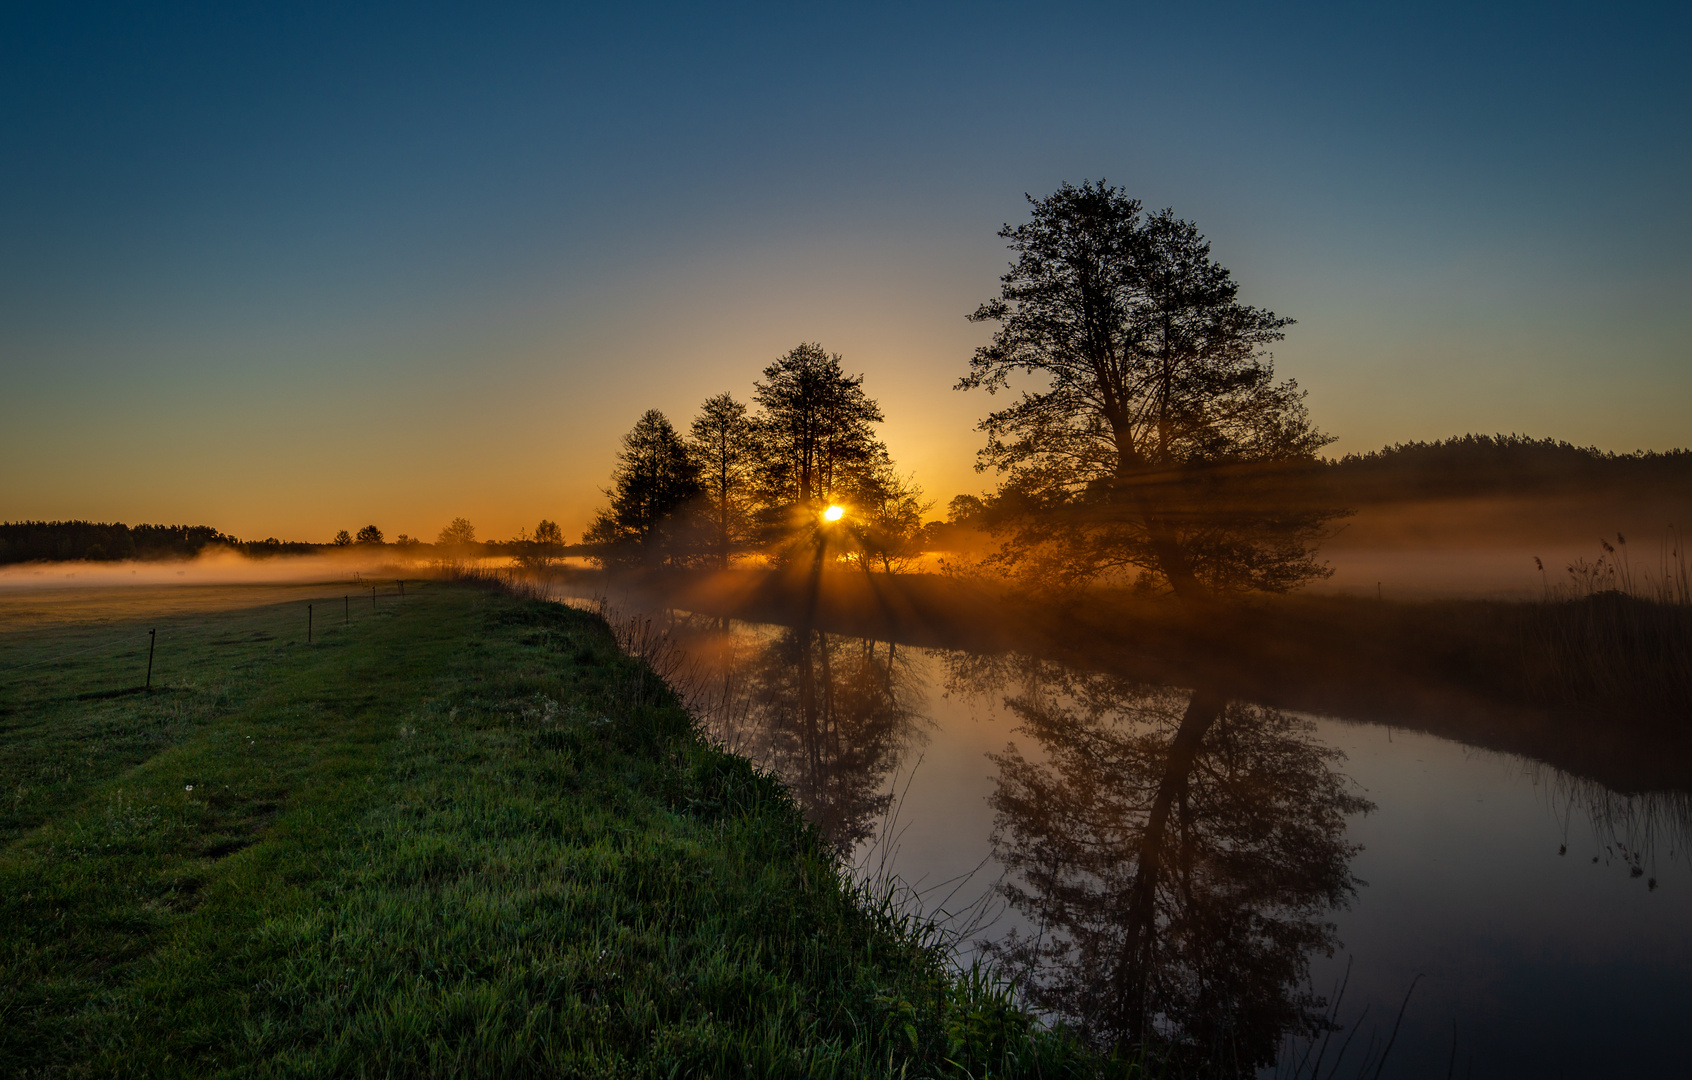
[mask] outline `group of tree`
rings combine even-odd
[[[385,542],[385,535],[378,526],[371,524],[358,529],[356,537],[341,529],[331,542],[332,546],[341,547],[359,546],[363,547],[382,546]],[[401,534],[403,540],[410,539]]]
[[[1041,585],[1123,580],[1195,601],[1252,590],[1283,591],[1327,572],[1314,558],[1315,545],[1340,510],[1310,497],[1289,498],[1287,479],[1320,470],[1318,451],[1332,440],[1311,425],[1297,384],[1275,379],[1269,348],[1292,321],[1239,301],[1237,285],[1194,225],[1168,211],[1150,212],[1115,186],[1089,182],[1034,200],[1030,221],[1001,230],[1015,256],[997,297],[979,306],[970,319],[997,326],[991,343],[978,349],[957,388],[1017,395],[979,423],[987,439],[976,466],[1001,476],[996,492],[953,502],[953,519],[991,534],[999,546],[990,563]],[[648,411],[625,438],[606,507],[585,536],[613,561],[727,564],[737,551],[805,537],[827,503],[846,505],[859,558],[889,569],[914,549],[926,506],[916,485],[898,474],[872,427],[883,415],[836,355],[806,343],[766,368],[753,396],[756,412],[725,394],[707,401],[685,436],[658,410]]]
[[[880,406],[863,391],[863,376],[845,373],[840,355],[805,342],[766,366],[749,405],[724,392],[705,401],[685,435],[658,409],[647,410],[624,438],[607,494],[609,501],[583,536],[609,564],[727,567],[740,554],[758,549],[779,556],[826,539],[840,555],[891,571],[912,553],[928,505],[914,479],[899,473],[873,426],[884,419]],[[824,516],[830,506],[842,507],[836,522]]]
[[[1351,504],[1418,499],[1535,493],[1567,494],[1627,492],[1632,497],[1692,493],[1692,451],[1615,453],[1547,438],[1534,438],[1517,434],[1469,435],[1442,440],[1402,443],[1364,454],[1348,454],[1323,469],[1321,480],[1332,496]]]
[[[293,553],[315,549],[315,545],[281,541],[271,538],[261,541],[242,541],[211,526],[198,526],[108,523],[76,521],[29,521],[0,523],[0,565],[37,561],[103,561],[190,558],[209,548],[224,548],[254,555]]]
[[[327,544],[269,538],[245,541],[209,526],[135,525],[81,521],[29,521],[0,523],[0,564],[40,561],[100,561],[189,558],[215,548],[250,556],[295,555],[342,549],[351,551],[390,547],[406,551],[429,548],[437,558],[461,562],[484,555],[510,558],[529,568],[555,567],[569,550],[559,525],[542,518],[531,534],[526,528],[510,541],[478,542],[474,524],[460,516],[441,529],[433,545],[400,532],[390,544],[382,528],[370,523],[354,533],[341,529]]]

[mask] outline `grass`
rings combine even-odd
[[[1017,1010],[1002,984],[951,968],[947,944],[884,894],[853,885],[778,783],[704,743],[661,679],[618,649],[605,623],[589,613],[464,585],[430,585],[304,644],[301,601],[195,614],[161,637],[152,693],[133,693],[145,647],[140,622],[44,624],[0,638],[0,1076],[843,1076],[1130,1075],[1130,1066],[1098,1060]],[[98,637],[121,644],[57,659]]]

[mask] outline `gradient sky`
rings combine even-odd
[[[684,425],[701,399],[726,389],[746,398],[762,366],[803,339],[839,352],[884,407],[889,447],[939,501],[990,483],[970,470],[986,396],[950,390],[986,332],[963,317],[994,292],[1008,256],[995,231],[1061,182],[1103,177],[1197,222],[1250,301],[1299,320],[1275,355],[1342,452],[1475,431],[1516,431],[1624,451],[1692,445],[1692,74],[1687,7],[1068,5],[458,8],[406,5],[7,5],[0,24],[0,517],[209,523],[241,536],[319,539],[368,523],[429,538],[455,514],[497,539],[546,515],[578,533],[606,484],[618,437],[651,405]]]

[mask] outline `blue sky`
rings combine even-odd
[[[969,470],[985,398],[949,389],[986,333],[963,316],[994,291],[1007,256],[995,231],[1061,182],[1103,177],[1199,223],[1250,301],[1299,320],[1275,355],[1342,452],[1475,431],[1517,431],[1624,450],[1692,445],[1691,110],[1685,8],[1612,6],[1337,7],[1065,5],[509,8],[410,6],[13,6],[0,16],[0,146],[0,516],[207,521],[242,535],[317,538],[367,522],[426,536],[460,513],[497,537],[546,515],[579,530],[606,480],[617,437],[650,405],[683,423],[702,399],[725,388],[746,397],[761,366],[803,339],[840,351],[884,405],[889,446],[940,501],[991,483]]]

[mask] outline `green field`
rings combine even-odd
[[[1084,1058],[1067,1040],[1033,1026],[981,981],[955,975],[933,937],[849,883],[778,784],[701,742],[666,686],[618,650],[605,624],[591,614],[462,585],[409,585],[407,596],[352,603],[348,626],[337,587],[118,591],[0,599],[0,1075],[625,1076],[1090,1075],[1126,1071]],[[152,691],[142,691],[149,626],[159,630]],[[305,644],[305,603],[317,604],[317,640]]]

